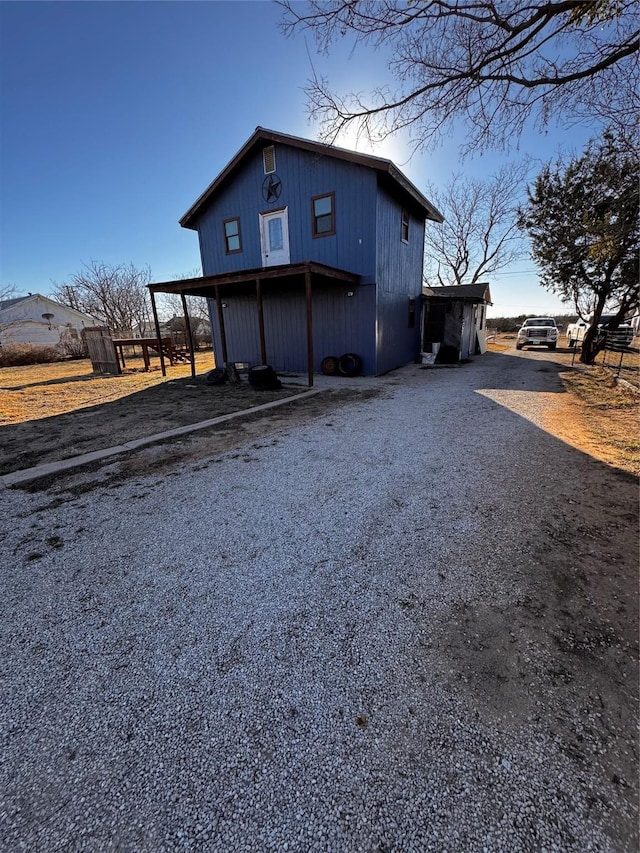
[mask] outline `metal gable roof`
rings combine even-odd
[[[197,217],[206,206],[209,200],[256,146],[262,142],[279,143],[308,151],[320,156],[337,158],[376,170],[380,175],[384,175],[398,189],[408,196],[420,209],[426,219],[442,222],[443,216],[393,163],[389,160],[269,130],[258,126],[254,133],[241,149],[183,216],[179,221],[181,226],[195,230]]]
[[[0,312],[8,309],[26,300],[34,298],[32,294],[31,295],[18,297],[1,301],[0,302]]]
[[[38,293],[30,293],[30,294],[6,300],[0,302],[0,312],[4,312],[24,303],[41,301],[50,305],[57,309],[61,309],[74,315],[83,320],[88,320],[95,323],[95,318],[83,312]]]
[[[423,287],[423,296],[428,297],[451,298],[479,302],[483,301],[492,305],[490,291],[488,283],[480,283],[476,284],[452,285],[433,287]]]

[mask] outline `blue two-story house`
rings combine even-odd
[[[350,353],[358,355],[364,374],[378,375],[416,359],[420,350],[420,319],[425,221],[442,222],[441,214],[391,161],[259,128],[179,221],[182,226],[198,232],[203,277],[149,285],[151,293],[166,292],[209,297],[216,365],[244,362],[251,365],[267,363],[280,372],[308,372],[310,385],[325,358]]]

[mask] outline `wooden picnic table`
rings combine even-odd
[[[141,346],[145,367],[145,372],[149,370],[150,364],[149,349],[153,350],[160,358],[160,353],[158,350],[158,339],[154,337],[152,338],[124,338],[112,339],[118,353],[122,368],[126,367],[123,349],[124,346]],[[162,338],[161,341],[163,352],[169,359],[171,365],[174,365],[174,348],[170,338]]]

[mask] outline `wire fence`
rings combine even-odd
[[[636,386],[640,385],[640,347],[632,345],[639,342],[637,338],[630,338],[628,330],[602,330],[598,343],[603,343],[602,349],[598,353],[594,362],[613,371],[617,378],[624,378]],[[574,364],[577,352],[580,348],[580,343],[575,343],[573,347],[572,365]]]

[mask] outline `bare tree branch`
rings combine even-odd
[[[306,88],[311,116],[319,121],[323,138],[331,142],[352,122],[374,140],[410,127],[417,147],[433,143],[459,119],[467,121],[467,151],[487,146],[505,149],[531,118],[541,129],[560,117],[569,122],[575,115],[609,123],[621,111],[636,124],[640,110],[637,57],[640,43],[637,11],[633,0],[570,0],[526,3],[446,0],[407,3],[396,0],[283,0],[283,32],[311,31],[321,52],[328,52],[335,41],[349,36],[389,53],[388,65],[399,89],[376,89],[368,97],[355,93],[338,96],[325,79],[314,77]],[[615,81],[616,103],[598,93],[612,90]]]

